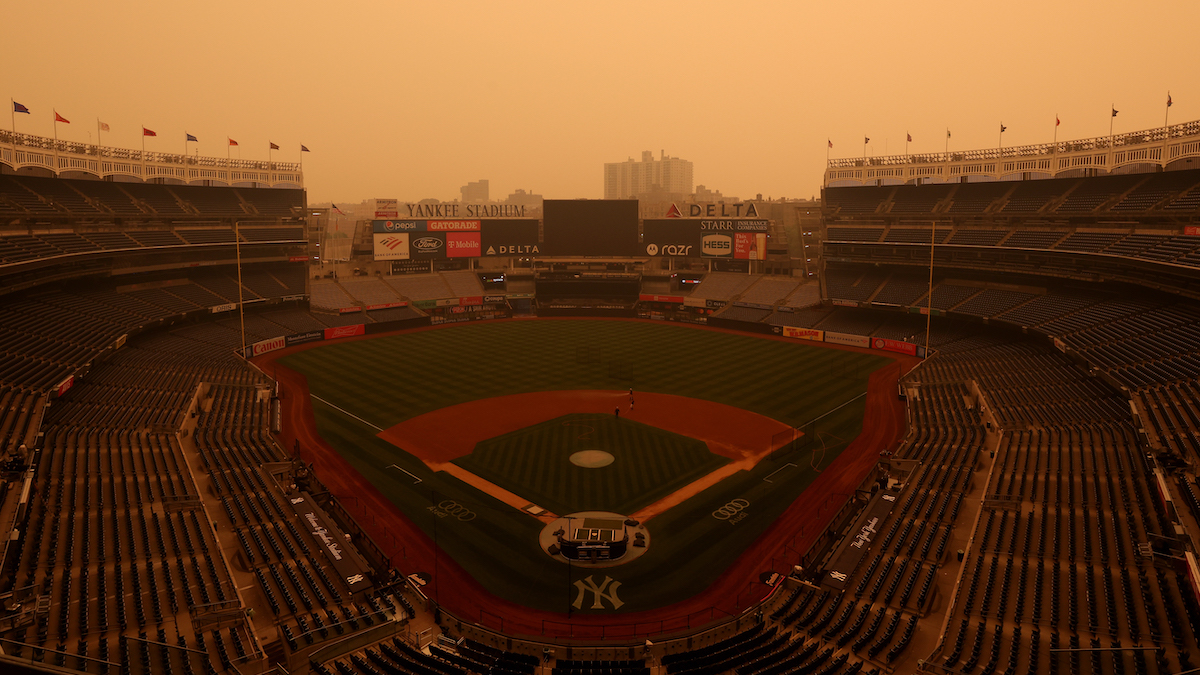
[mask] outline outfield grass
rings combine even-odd
[[[676,325],[626,321],[540,320],[485,322],[326,345],[285,357],[281,363],[305,374],[313,396],[360,417],[361,421],[314,400],[314,411],[320,435],[483,585],[500,597],[537,609],[565,611],[570,600],[563,577],[584,578],[588,572],[556,563],[537,548],[540,522],[441,472],[432,472],[420,461],[375,436],[378,431],[429,411],[473,400],[531,391],[627,388],[699,398],[749,410],[797,427],[819,417],[820,444],[760,463],[753,471],[742,471],[649,522],[653,544],[638,561],[603,571],[622,582],[622,612],[644,610],[676,602],[706,587],[810,484],[821,466],[827,466],[861,429],[867,376],[888,361],[885,357]],[[480,514],[471,522],[439,520],[427,507],[452,498]],[[732,526],[709,515],[734,497],[750,502],[746,518]],[[830,448],[817,458],[810,451],[817,446]],[[395,466],[421,478],[418,484]]]
[[[704,442],[612,415],[576,414],[555,419],[478,443],[471,454],[457,459],[455,463],[481,477],[559,515],[585,511],[607,511],[629,515],[728,463],[729,459],[711,453]],[[610,453],[614,458],[613,464],[598,468],[586,468],[571,464],[570,455],[582,450],[598,450]]]

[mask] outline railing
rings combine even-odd
[[[205,184],[209,182],[228,185],[248,185],[272,187],[303,187],[303,176],[300,163],[249,160],[145,151],[67,141],[0,130],[0,162],[15,170],[30,167],[46,169],[57,175],[68,172],[90,174],[98,177],[123,176],[149,181],[156,178],[168,179],[186,184]]]
[[[1088,169],[1108,174],[1125,167],[1143,164],[1164,167],[1171,163],[1191,157],[1200,157],[1200,120],[1152,129],[1073,141],[961,151],[870,157],[829,159],[824,177],[825,187],[912,183],[918,180],[924,183],[958,182],[965,177],[975,177],[981,180],[997,180],[1017,177],[1050,178],[1063,173]]]

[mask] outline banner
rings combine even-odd
[[[696,307],[701,308],[708,307],[707,301],[702,298],[684,297],[683,304],[686,307]]]
[[[59,383],[56,388],[56,394],[59,398],[62,396],[73,387],[75,380],[75,376],[72,374]]]
[[[398,217],[399,211],[399,203],[397,199],[377,199],[375,201],[375,218],[390,218],[394,219]]]
[[[338,314],[346,314],[359,312],[362,308],[355,306],[350,307],[343,307],[338,309]]]
[[[421,232],[481,231],[481,220],[372,220],[372,229],[374,233]]]
[[[837,344],[865,348],[870,348],[870,338],[866,336],[855,335],[835,332],[830,332],[826,331],[824,335],[824,342],[832,344]]]
[[[481,251],[481,238],[479,232],[447,232],[445,236],[446,250],[446,256],[450,258],[465,257],[480,257]]]
[[[283,348],[287,345],[286,336],[280,336],[257,342],[251,345],[252,355],[256,356]]]
[[[683,256],[698,257],[701,243],[698,222],[694,220],[678,219],[645,219],[643,223],[642,239],[643,253],[652,256]]]
[[[288,261],[293,263],[298,262],[306,262],[309,257],[301,255],[302,256],[289,256]]]
[[[391,302],[381,303],[376,304],[366,305],[365,308],[368,311],[400,307],[404,307],[408,305],[408,301],[395,301]]]
[[[406,233],[381,233],[375,232],[373,236],[373,250],[374,260],[405,260],[410,258],[410,235]]]
[[[1200,236],[1200,226],[1185,226],[1184,230],[1184,234],[1188,236]]]
[[[704,306],[708,308],[721,308],[725,306],[727,302],[723,300],[707,299],[706,298]]]
[[[1067,346],[1065,342],[1056,336],[1053,340],[1054,347],[1063,353],[1067,353]]]
[[[766,247],[766,234],[754,232],[736,232],[734,235],[734,259],[759,260],[765,259]]]
[[[639,301],[646,302],[659,302],[677,304],[684,304],[685,300],[684,296],[657,295],[644,294],[639,294]]]
[[[223,304],[217,305],[209,307],[211,313],[221,313],[235,310],[237,307],[237,303],[227,303]]]
[[[483,296],[483,303],[501,303],[505,302],[505,296],[501,295],[487,295]]]
[[[903,341],[876,337],[872,339],[872,345],[875,349],[906,354],[915,356],[917,352],[917,346]]]
[[[785,337],[817,341],[822,341],[824,332],[816,329],[800,328],[788,326],[783,326],[783,334]]]
[[[839,299],[835,299],[831,301],[834,306],[853,307],[858,307],[858,301]]]
[[[286,336],[286,345],[289,346],[317,341],[324,340],[324,331],[310,331]]]
[[[469,306],[482,305],[484,301],[483,296],[468,296],[459,298],[459,306]]]
[[[114,341],[112,347],[114,350],[122,347],[126,342],[128,338],[128,334],[123,334]]]
[[[324,339],[328,340],[365,334],[365,328],[364,324],[357,324],[353,325],[326,328],[324,331]]]

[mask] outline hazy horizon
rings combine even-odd
[[[68,0],[55,3],[19,3],[5,8],[10,66],[0,72],[8,96],[32,110],[3,121],[24,133],[54,136],[53,110],[71,121],[57,126],[60,140],[96,142],[98,120],[109,124],[103,144],[140,149],[142,125],[158,134],[145,140],[147,150],[183,153],[185,132],[199,138],[187,151],[225,157],[228,137],[239,141],[231,155],[265,160],[272,141],[275,161],[300,161],[304,143],[305,186],[311,201],[455,199],[462,184],[488,178],[493,200],[520,188],[551,198],[602,197],[602,165],[661,151],[694,162],[694,183],[733,197],[809,198],[819,192],[826,156],[845,157],[868,155],[900,154],[910,133],[909,152],[941,152],[950,128],[952,150],[996,147],[1002,121],[1005,146],[1050,142],[1057,114],[1059,141],[1103,135],[1162,126],[1168,90],[1172,124],[1200,118],[1193,48],[1186,37],[1171,38],[1170,25],[1195,25],[1200,3],[1177,0],[1145,6],[1119,2],[1039,3],[1023,0],[985,7],[981,3],[933,2],[917,5],[876,2],[809,7],[795,3],[613,2],[588,6],[547,2],[436,4],[417,3],[211,2],[200,5],[154,2],[88,3]]]

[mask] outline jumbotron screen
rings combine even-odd
[[[556,256],[638,256],[638,200],[545,200],[543,204],[543,222],[544,254]]]

